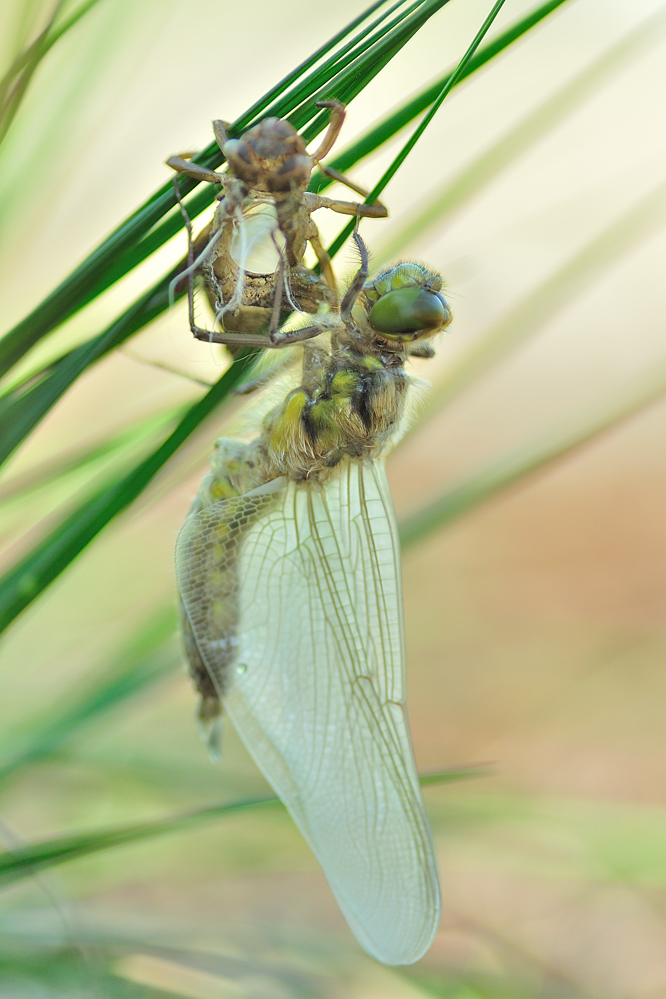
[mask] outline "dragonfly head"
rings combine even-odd
[[[395,266],[366,281],[363,287],[363,302],[370,327],[382,339],[395,343],[405,343],[431,336],[450,324],[452,317],[446,298],[441,292],[442,278],[419,263],[407,262]]]

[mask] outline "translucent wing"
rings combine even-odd
[[[215,590],[191,582],[211,571],[214,546],[218,548],[217,574],[221,567],[220,529],[242,524],[233,553],[235,644],[233,664],[225,681],[225,708],[254,758],[291,813],[321,863],[348,923],[366,951],[387,964],[413,963],[429,948],[440,919],[439,883],[431,835],[416,772],[405,711],[404,652],[399,557],[392,505],[382,465],[343,462],[327,486],[288,482],[270,496],[257,490],[240,499],[216,504],[190,518],[182,531],[177,552],[181,592],[202,657],[214,676],[222,632],[215,622],[226,617],[215,609]]]

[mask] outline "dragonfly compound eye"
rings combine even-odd
[[[389,292],[381,296],[371,308],[368,318],[370,325],[374,330],[390,339],[415,339],[420,335],[440,329],[450,321],[450,311],[443,295],[421,289],[404,287]]]

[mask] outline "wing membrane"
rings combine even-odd
[[[342,463],[326,487],[290,482],[270,498],[242,497],[246,504],[263,504],[258,513],[247,517],[235,551],[235,659],[225,698],[225,708],[254,758],[290,811],[322,865],[343,912],[361,944],[385,963],[400,964],[417,960],[429,946],[439,923],[439,885],[431,836],[415,768],[405,710],[404,653],[399,557],[392,505],[381,464]],[[190,518],[188,540],[180,544],[181,578],[192,575],[190,551],[201,552],[228,519],[227,503],[219,503]],[[203,658],[214,675],[217,637],[211,636],[210,613],[181,582],[183,597]]]

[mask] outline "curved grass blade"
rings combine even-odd
[[[206,394],[190,408],[170,436],[154,451],[125,476],[110,483],[80,505],[39,544],[0,580],[0,632],[52,582],[114,517],[129,506],[142,492],[161,468],[205,418],[224,400],[239,381],[245,376],[247,363],[257,354],[252,349],[238,355],[234,362]]]
[[[368,196],[369,200],[374,201],[389,183],[425,131],[446,98],[456,84],[463,76],[481,42],[489,30],[506,0],[496,0],[496,2],[470,45],[457,66],[445,83],[424,118],[404,145]]]
[[[345,172],[361,160],[372,153],[420,114],[431,106],[454,71],[456,67],[448,70],[437,80],[401,106],[327,164],[339,172]],[[457,83],[459,84],[498,55],[566,2],[568,0],[549,0],[521,19],[517,21],[480,50],[467,64]],[[313,176],[309,189],[317,194],[334,183],[332,179],[320,173]]]
[[[58,26],[57,22],[63,3],[59,2],[47,25],[33,41],[15,59],[7,71],[0,80],[0,144],[4,140],[32,79],[40,63],[53,46],[99,2],[99,0],[87,0]]]
[[[364,57],[368,50],[396,28],[406,18],[421,7],[425,7],[431,0],[414,0],[407,8],[386,24],[380,24],[384,20],[402,5],[403,0],[395,3],[363,32],[353,38],[331,58],[326,68],[326,74],[322,74],[321,66],[286,94],[280,95],[272,106],[266,108],[267,116],[283,117],[289,114],[310,98],[321,86],[330,85],[337,71],[343,71],[347,67],[354,65],[359,57]],[[321,127],[326,119],[324,113],[316,112]],[[298,125],[290,118],[295,127],[300,127],[302,121]],[[296,121],[300,121],[297,112]]]
[[[0,784],[21,770],[48,757],[64,742],[109,711],[174,673],[181,667],[181,655],[166,646],[175,637],[177,623],[174,607],[163,607],[138,629],[103,673],[100,669],[98,681],[86,691],[71,694],[67,699],[66,705],[59,714],[52,708],[43,722],[30,722],[31,732],[22,739],[17,735],[10,736],[8,752],[0,748]]]
[[[163,431],[183,415],[184,407],[180,406],[174,409],[154,415],[118,433],[77,448],[68,449],[30,469],[13,477],[0,485],[0,509],[4,505],[24,499],[32,493],[96,464],[142,442],[145,438],[153,436],[156,432]]]
[[[267,807],[283,807],[281,800],[274,795],[265,794],[232,802],[195,809],[150,822],[80,834],[60,836],[28,845],[0,854],[0,887],[5,887],[52,866],[97,852],[176,831],[210,820],[252,809]],[[419,779],[424,786],[447,783],[488,775],[491,771],[487,765],[472,765],[445,770],[436,774],[427,774]]]
[[[663,8],[612,47],[509,131],[443,186],[439,193],[429,196],[421,211],[416,210],[405,225],[395,233],[391,241],[375,249],[372,256],[377,266],[403,253],[412,242],[436,226],[441,227],[502,171],[573,112],[617,71],[652,45],[660,42],[666,25],[666,15]]]
[[[286,76],[282,79],[261,98],[244,113],[247,120],[251,121],[268,108],[272,100],[276,100],[321,58],[328,53],[380,7],[385,4],[388,0],[379,0],[367,8],[355,19],[350,22],[341,30]],[[396,4],[364,30],[369,32],[378,24],[396,7],[401,4]],[[363,37],[363,33],[356,37]],[[212,143],[209,149],[213,149]]]
[[[168,286],[170,281],[180,270],[176,267],[143,295],[104,331],[50,364],[43,371],[29,377],[25,385],[21,384],[13,388],[0,398],[0,465],[4,462],[80,375],[101,358],[165,311],[168,306]],[[182,297],[183,291],[175,297]]]
[[[496,0],[495,4],[452,74],[448,78],[422,121],[400,150],[375,186],[371,190],[366,199],[366,204],[372,204],[378,199],[418,141],[442,104],[455,85],[462,77],[465,70],[506,0]],[[351,234],[356,224],[355,219],[341,231],[328,249],[329,257],[333,257]]]
[[[114,847],[150,838],[164,833],[176,831],[195,824],[258,807],[273,806],[283,807],[280,801],[274,794],[242,799],[238,801],[191,810],[165,819],[91,833],[58,837],[0,854],[0,887],[5,887],[19,880],[60,863]]]
[[[456,518],[468,513],[484,502],[492,499],[515,484],[523,482],[549,466],[554,462],[568,456],[584,445],[592,442],[664,397],[666,393],[666,364],[662,363],[613,398],[611,402],[598,405],[594,409],[531,443],[509,451],[482,468],[399,524],[399,535],[403,549],[418,543]]]
[[[174,187],[170,180],[156,192],[105,240],[31,313],[0,339],[0,375],[4,374],[39,340],[80,308],[84,301],[90,301],[90,287],[99,286],[107,269],[117,263],[121,255],[147,234],[154,225],[176,205]],[[340,78],[340,61],[333,55],[317,70],[312,79],[310,97],[323,87],[334,77]],[[359,80],[374,77],[373,66],[365,63],[361,73],[357,64],[362,58],[354,50],[341,60],[352,76],[359,71]],[[240,116],[229,128],[229,134],[233,136],[253,124],[266,106],[262,99],[253,109],[251,117],[247,113]],[[193,160],[214,169],[225,160],[216,144],[211,144]],[[299,127],[319,114],[319,110],[311,103],[299,110]],[[291,102],[289,94],[283,95],[278,105],[281,115],[293,110],[303,99],[299,92],[298,100]],[[397,42],[392,32],[377,44],[376,57],[381,58],[383,52],[391,50]],[[177,181],[182,198],[193,190],[197,182],[182,176]],[[427,8],[432,15],[446,0],[418,0],[419,7]],[[409,26],[420,14],[415,13],[399,15],[407,22],[404,37],[407,41]],[[342,33],[338,33],[338,38],[350,31],[349,27]],[[320,117],[322,129],[325,120]],[[215,196],[210,192],[210,202]]]
[[[320,87],[314,96],[314,100],[337,98],[348,104],[380,71],[404,46],[433,15],[451,0],[426,0],[422,5],[415,3],[409,8],[410,17],[399,23],[398,19],[377,32],[377,38],[368,39],[368,44],[358,51],[357,58]],[[323,128],[327,118],[320,113],[310,127],[303,130],[303,137],[309,142]],[[300,108],[288,118],[299,130],[306,123],[301,120],[305,108]]]

